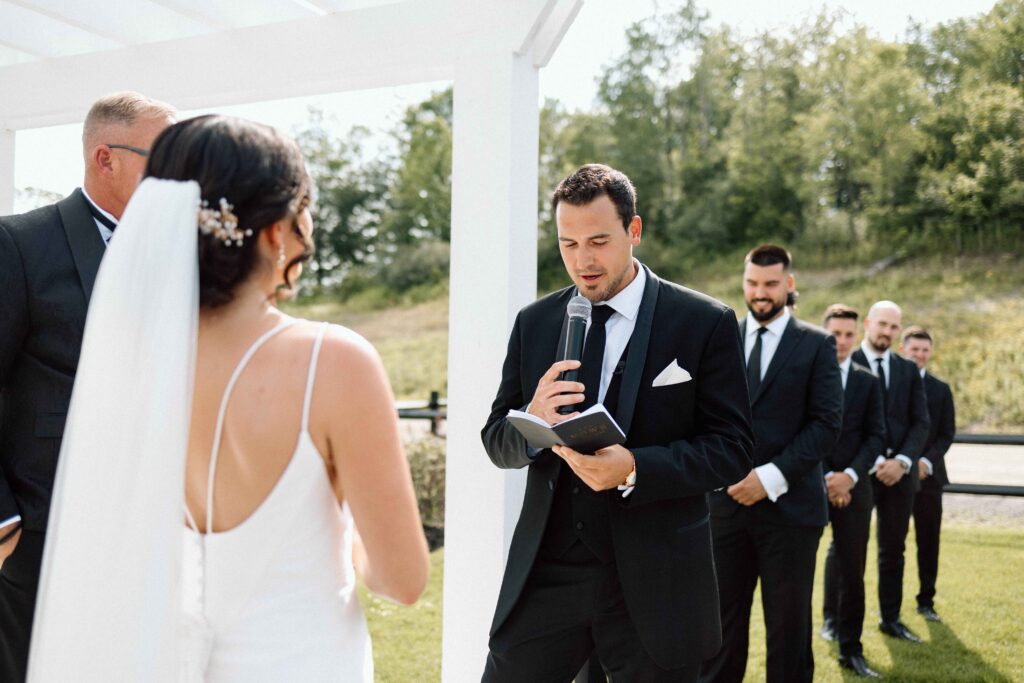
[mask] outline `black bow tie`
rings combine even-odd
[[[107,216],[88,200],[87,202],[90,212],[96,220],[113,232],[115,230],[117,223],[112,220]]]

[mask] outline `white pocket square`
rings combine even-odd
[[[677,360],[673,360],[664,370],[659,373],[652,383],[652,387],[659,387],[672,385],[686,382],[692,379],[690,373],[685,369],[678,365]]]

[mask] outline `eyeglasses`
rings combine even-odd
[[[105,145],[112,149],[122,149],[130,151],[143,157],[148,157],[149,153],[149,150],[144,149],[137,147],[128,145],[114,144]]]

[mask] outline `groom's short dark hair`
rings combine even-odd
[[[587,164],[579,168],[560,182],[552,195],[551,204],[552,215],[561,201],[574,206],[582,206],[590,203],[602,195],[608,196],[615,206],[624,228],[628,229],[636,213],[636,191],[628,177],[622,172],[603,164]]]

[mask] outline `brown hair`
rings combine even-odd
[[[751,263],[758,266],[769,266],[781,263],[785,271],[789,271],[792,261],[791,255],[784,247],[774,244],[761,244],[753,249],[745,255],[744,264],[750,264]]]
[[[916,325],[911,325],[904,330],[901,336],[901,340],[904,344],[910,338],[925,340],[932,344],[933,344],[933,340],[931,334],[923,327]]]
[[[628,230],[630,224],[636,214],[636,191],[630,180],[624,173],[603,164],[587,164],[579,168],[561,181],[552,195],[551,204],[552,214],[556,211],[558,205],[561,201],[574,206],[582,206],[588,204],[603,195],[608,196],[615,206],[624,228]]]
[[[210,115],[192,118],[168,127],[155,140],[145,172],[145,176],[175,180],[194,180],[200,185],[202,198],[215,207],[223,197],[233,206],[240,230],[253,232],[239,245],[226,245],[214,235],[199,233],[198,250],[201,306],[212,308],[229,303],[233,298],[235,289],[250,276],[257,262],[257,239],[260,232],[285,218],[291,218],[293,230],[306,245],[305,251],[285,266],[285,286],[291,289],[291,271],[312,256],[312,243],[298,228],[297,217],[311,202],[311,181],[306,171],[300,149],[296,142],[271,127],[236,118]]]
[[[829,306],[825,312],[822,325],[826,326],[831,319],[851,319],[855,321],[859,318],[859,314],[856,309],[845,304],[837,303]]]

